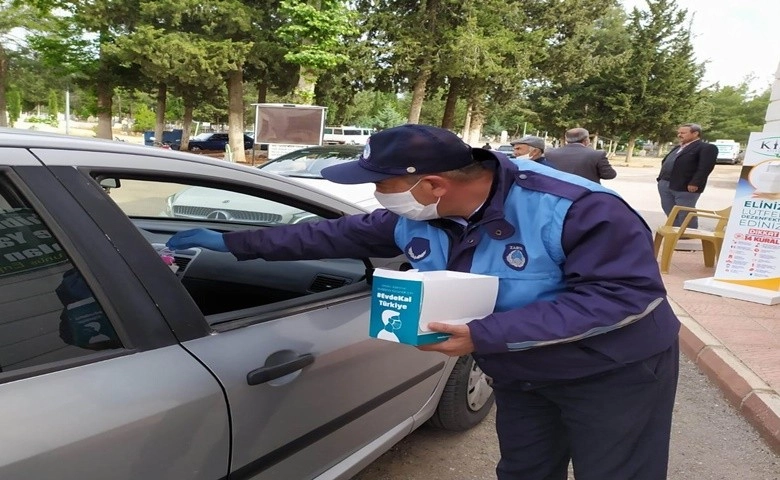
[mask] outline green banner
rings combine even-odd
[[[33,210],[24,208],[9,210],[0,210],[0,277],[17,274],[48,267],[67,262],[68,258],[51,233]]]

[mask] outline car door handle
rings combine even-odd
[[[311,353],[301,355],[296,359],[292,361],[278,365],[267,367],[263,367],[250,371],[247,375],[247,383],[250,385],[258,385],[289,374],[299,370],[313,363],[315,358]]]

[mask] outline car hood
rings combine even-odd
[[[192,206],[206,208],[212,210],[263,212],[272,212],[284,217],[300,213],[301,209],[256,197],[234,192],[194,186],[181,191],[174,195],[171,203],[176,206]]]

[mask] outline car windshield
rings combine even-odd
[[[311,178],[322,178],[321,171],[326,167],[340,163],[357,160],[362,149],[358,149],[354,151],[347,151],[324,149],[302,149],[282,156],[259,167],[265,171],[288,177]]]
[[[192,139],[197,140],[207,140],[214,134],[210,133],[201,133],[193,137],[192,138]]]

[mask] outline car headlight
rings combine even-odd
[[[289,224],[295,224],[305,222],[314,221],[322,219],[322,217],[309,212],[302,211],[302,212],[294,214],[291,218]]]
[[[173,194],[168,197],[167,196],[165,208],[166,209],[162,212],[161,216],[172,217],[174,216],[173,205],[175,194]]]

